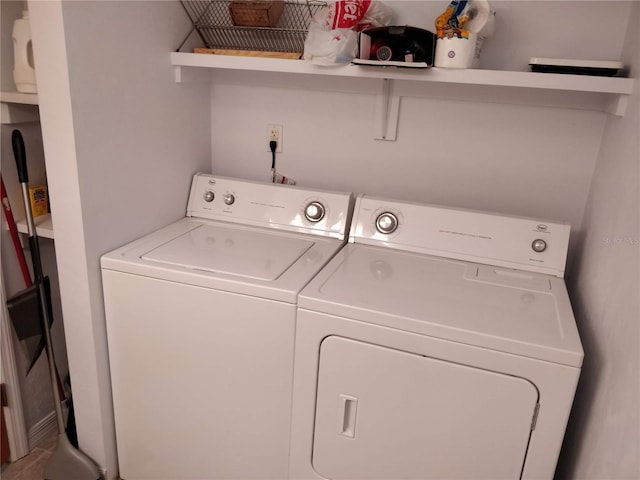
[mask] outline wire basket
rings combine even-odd
[[[201,38],[206,48],[215,49],[264,51],[281,52],[302,52],[304,48],[304,43],[312,16],[319,10],[326,7],[326,2],[317,0],[285,1],[283,13],[274,27],[245,27],[233,25],[228,0],[180,0],[193,26],[187,37],[195,30]],[[178,50],[185,44],[184,40]]]

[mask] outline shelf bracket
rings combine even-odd
[[[630,95],[626,94],[621,94],[613,96],[606,108],[606,112],[616,116],[624,116],[626,112]]]
[[[400,105],[400,96],[394,93],[393,80],[384,78],[382,81],[380,89],[376,95],[374,117],[374,138],[380,140],[395,141],[396,139]]]
[[[211,82],[211,73],[210,69],[193,67],[185,66],[174,66],[174,81],[177,83],[188,83],[207,82]]]

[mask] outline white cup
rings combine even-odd
[[[434,65],[437,67],[462,69],[473,67],[479,57],[478,35],[474,33],[469,33],[469,38],[463,38],[454,37],[450,38],[438,38],[436,42],[436,49]]]

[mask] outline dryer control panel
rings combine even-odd
[[[265,183],[197,173],[193,179],[187,209],[187,216],[227,221],[247,225],[260,226],[345,239],[350,220],[352,194],[309,189],[295,186]]]
[[[353,243],[363,243],[491,265],[549,274],[560,277],[564,276],[570,229],[568,224],[469,210],[391,200],[362,195],[357,198],[349,241]]]

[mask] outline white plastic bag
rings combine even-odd
[[[357,54],[357,31],[348,29],[336,29],[332,30],[312,29],[310,27],[305,43],[303,59],[309,60],[318,65],[332,65],[350,63]]]
[[[329,3],[327,7],[321,10],[312,18],[307,37],[305,41],[303,58],[319,65],[337,65],[351,62],[357,55],[358,32],[366,28],[389,25],[391,17],[391,11],[378,0],[341,0]]]

